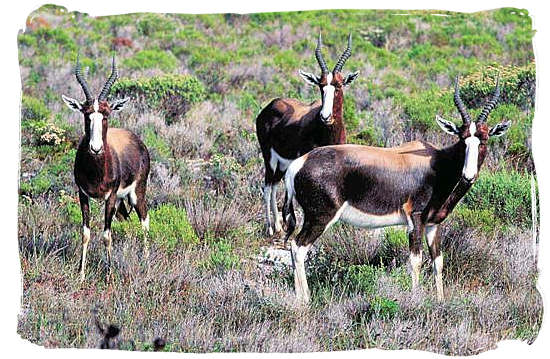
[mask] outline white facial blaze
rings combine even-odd
[[[333,77],[332,73],[327,74],[327,85],[323,87],[323,106],[321,110],[321,114],[323,119],[328,119],[332,114],[335,87],[331,84]]]
[[[97,100],[95,100],[93,105],[94,111],[90,116],[90,147],[93,151],[97,151],[101,150],[103,146],[102,135],[102,125],[103,115],[99,111],[99,105]]]
[[[476,125],[472,122],[469,129],[470,133],[469,137],[465,139],[466,146],[465,159],[463,170],[463,175],[466,179],[470,180],[474,178],[477,174],[478,170],[478,162],[479,148],[480,142],[479,138],[475,136],[476,129]]]

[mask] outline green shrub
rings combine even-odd
[[[408,235],[406,230],[400,229],[394,227],[390,227],[385,230],[385,236],[384,240],[382,244],[381,252],[381,256],[388,259],[392,259],[398,257],[400,253],[408,248]]]
[[[482,171],[479,178],[468,192],[464,198],[464,204],[470,208],[476,210],[488,210],[492,212],[500,219],[508,224],[527,226],[531,226],[531,175],[511,170],[503,170],[495,172]]]
[[[295,71],[298,66],[299,66],[300,62],[299,58],[297,56],[296,52],[292,50],[286,50],[277,52],[273,58],[273,63],[274,61],[275,66],[283,71]]]
[[[453,225],[456,229],[471,228],[475,228],[488,235],[493,234],[500,225],[500,221],[493,211],[489,209],[472,209],[463,205],[459,205],[453,210],[452,215]]]
[[[172,153],[171,149],[169,145],[163,138],[158,135],[152,127],[148,127],[144,129],[143,139],[144,143],[147,147],[152,153],[153,159],[157,161],[165,160],[171,157]]]
[[[409,95],[400,95],[395,98],[397,103],[402,105],[404,114],[408,118],[410,127],[422,130],[435,129],[438,127],[435,121],[436,114],[445,117],[450,120],[454,117],[455,108],[453,103],[451,93],[442,93],[439,89],[433,88],[432,89]]]
[[[501,8],[493,11],[493,17],[495,21],[502,24],[513,23],[523,27],[531,28],[531,19],[528,14],[528,11],[524,9],[508,8]]]
[[[150,218],[150,228],[148,234],[149,241],[165,248],[169,251],[174,251],[179,245],[193,245],[198,243],[198,238],[188,219],[186,210],[173,204],[166,204],[150,210],[148,214]],[[143,233],[136,214],[131,216],[129,221],[114,221],[112,227],[114,233],[123,236],[133,235],[142,238]]]
[[[32,197],[40,195],[49,191],[59,191],[72,184],[72,169],[76,153],[76,149],[72,149],[54,158],[51,162],[46,164],[33,176],[29,178],[20,180],[20,185],[19,189],[20,193]]]
[[[51,114],[50,110],[46,106],[42,101],[36,98],[30,96],[24,95],[22,97],[22,109],[21,107],[22,126],[23,128],[39,123],[44,123],[50,118]]]
[[[377,281],[380,276],[384,271],[382,267],[377,267],[370,265],[350,265],[344,275],[344,282],[346,283],[354,290],[370,294],[374,293],[376,289]]]
[[[522,109],[532,108],[534,106],[536,81],[535,68],[535,64],[531,63],[523,67],[512,66],[507,66],[489,65],[465,77],[460,81],[461,85],[461,98],[468,107],[481,107],[489,100],[494,91],[497,75],[500,74],[500,82],[501,90],[500,103],[508,103],[513,104]]]
[[[217,269],[217,270],[224,269],[238,269],[240,266],[240,260],[239,256],[234,253],[233,248],[231,242],[225,239],[214,240],[210,247],[210,252],[206,260],[201,263],[201,267],[208,270]]]
[[[345,127],[347,132],[350,133],[356,130],[359,125],[359,117],[357,113],[356,102],[355,104],[355,99],[351,98],[351,96],[345,96],[343,103],[343,119]]]
[[[129,96],[139,101],[143,101],[147,106],[156,107],[163,105],[167,111],[172,108],[166,103],[175,103],[181,111],[181,116],[185,113],[191,105],[200,102],[206,98],[206,90],[204,86],[196,77],[189,75],[166,75],[156,77],[133,79],[122,79],[113,85],[112,92],[115,96],[124,97]]]
[[[176,69],[178,62],[177,58],[170,52],[157,49],[150,49],[146,50],[142,50],[136,53],[131,57],[124,60],[123,64],[131,69],[138,70],[157,68],[167,72],[170,72]]]
[[[377,296],[370,301],[370,312],[371,316],[381,318],[387,320],[393,319],[400,310],[399,303],[394,300],[389,299],[384,297]]]
[[[176,29],[176,23],[163,14],[158,14],[150,13],[145,15],[140,19],[139,19],[136,25],[139,34],[146,37],[157,37],[161,35],[169,33],[173,33]]]

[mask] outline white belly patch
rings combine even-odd
[[[271,153],[270,166],[273,171],[276,171],[277,167],[277,164],[279,164],[279,168],[281,171],[285,171],[293,160],[292,159],[288,159],[281,157],[272,147],[271,149]]]
[[[390,214],[382,215],[377,215],[366,213],[352,206],[345,202],[341,209],[339,220],[352,225],[365,228],[378,228],[399,225],[407,225],[407,219],[405,215],[398,211]]]
[[[119,198],[124,198],[128,196],[128,195],[133,196],[135,196],[135,192],[136,182],[135,180],[133,183],[128,186],[124,188],[119,187],[119,188],[116,193],[118,199]]]

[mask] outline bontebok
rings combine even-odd
[[[496,105],[499,97],[498,79],[495,92],[474,123],[460,98],[457,77],[455,87],[454,100],[462,118],[462,126],[458,126],[437,116],[436,121],[444,131],[458,137],[458,141],[449,147],[440,149],[425,141],[410,142],[394,148],[382,148],[354,145],[339,145],[316,148],[291,163],[284,178],[288,197],[283,210],[283,216],[288,225],[287,239],[292,235],[296,225],[292,200],[294,196],[303,209],[304,221],[301,231],[291,242],[291,253],[293,262],[296,293],[299,299],[308,302],[310,295],[306,279],[304,262],[311,245],[334,223],[339,220],[356,226],[372,228],[400,225],[408,225],[411,272],[413,288],[418,286],[420,269],[422,261],[422,245],[421,240],[425,233],[434,269],[438,300],[443,298],[442,270],[443,266],[438,227],[475,181],[486,154],[489,137],[503,135],[511,123],[506,122],[489,129],[486,121],[489,114]]]
[[[315,55],[321,70],[320,76],[300,71],[300,74],[306,82],[319,88],[321,99],[309,104],[302,103],[294,99],[282,98],[274,99],[261,111],[256,120],[256,130],[264,161],[265,169],[265,177],[263,190],[265,209],[267,235],[273,235],[273,228],[277,233],[282,229],[280,217],[278,213],[276,197],[277,185],[283,177],[291,161],[319,146],[335,144],[342,144],[346,142],[346,135],[343,120],[343,99],[344,87],[352,83],[358,75],[358,71],[344,76],[341,72],[344,64],[351,55],[351,34],[349,35],[347,47],[340,57],[332,71],[329,70],[321,52],[321,35],[319,34]],[[275,217],[272,223],[270,213]]]
[[[136,210],[144,230],[149,230],[149,221],[145,196],[150,164],[149,154],[145,146],[137,136],[128,130],[116,128],[108,128],[107,120],[111,113],[122,109],[128,98],[118,100],[108,103],[107,98],[111,88],[118,76],[114,57],[113,58],[111,74],[97,98],[93,97],[82,73],[78,57],[76,63],[75,72],[76,78],[82,88],[86,98],[83,102],[62,95],[64,101],[72,110],[81,112],[84,117],[84,124],[85,134],[80,140],[77,151],[74,168],[75,181],[78,187],[83,224],[82,233],[83,242],[81,264],[81,281],[85,276],[86,254],[90,238],[89,197],[105,200],[105,217],[103,237],[106,246],[109,265],[111,270],[111,224],[115,211],[120,218],[128,219],[129,215],[123,201],[127,200],[132,208]]]

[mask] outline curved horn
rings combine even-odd
[[[85,95],[86,99],[86,102],[90,103],[93,102],[93,97],[90,91],[87,83],[81,71],[81,67],[79,59],[79,54],[78,52],[75,68],[75,75],[78,82],[81,86]]]
[[[315,52],[315,56],[321,68],[323,74],[327,74],[329,71],[325,61],[321,52],[321,48],[322,44],[321,39],[321,33],[320,31],[319,35]]]
[[[343,66],[348,59],[351,55],[352,37],[351,33],[349,33],[348,38],[348,43],[347,47],[339,59],[333,70],[333,72],[339,72],[342,70]]]
[[[479,122],[486,122],[488,116],[493,109],[494,109],[498,102],[500,95],[500,90],[499,81],[500,75],[497,76],[497,77],[495,90],[491,99],[485,106],[479,116],[477,120]]]
[[[118,73],[115,62],[115,56],[113,53],[112,64],[112,70],[111,74],[109,78],[106,82],[98,98],[99,101],[104,100],[105,100],[110,91],[112,86],[118,77]]]
[[[471,122],[471,118],[460,97],[459,88],[459,77],[457,76],[456,75],[455,80],[454,102],[457,108],[461,115],[464,124],[468,124]]]

